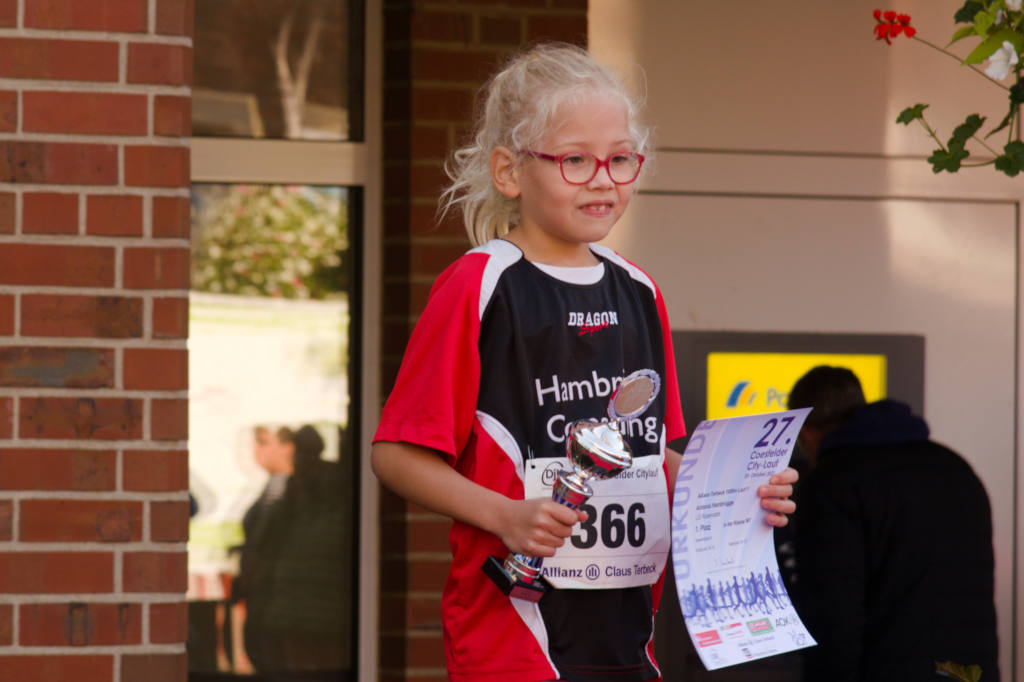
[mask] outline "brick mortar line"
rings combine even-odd
[[[0,191],[38,193],[65,193],[69,194],[86,193],[92,195],[124,195],[148,197],[190,198],[190,187],[154,187],[103,185],[83,185],[35,183],[0,183]],[[30,238],[39,235],[22,235],[1,235],[0,239],[8,240],[16,236]],[[173,238],[182,241],[189,241],[185,238]]]
[[[132,294],[136,297],[148,295],[158,298],[187,298],[188,290],[182,289],[115,288],[111,287],[103,288],[87,288],[40,286],[28,286],[16,288],[4,285],[0,287],[0,294],[29,294],[58,295],[82,295],[109,296],[120,293]]]
[[[155,344],[161,343],[165,339],[159,339],[154,336],[155,308],[155,298],[151,296],[144,296],[142,299],[142,319],[144,339],[150,343]],[[187,327],[188,321],[186,318],[186,338],[177,340],[185,340],[187,350]]]
[[[142,533],[142,538],[139,544],[152,544],[153,542],[151,531],[151,524],[152,520],[151,515],[151,504],[149,500],[144,500],[142,504],[142,523],[141,527]],[[185,540],[187,550],[187,539],[186,542]],[[145,637],[143,641],[147,641]]]
[[[113,346],[114,356],[114,370],[112,379],[114,384],[111,390],[120,391],[125,391],[124,379],[125,369],[124,347],[120,345]],[[144,405],[143,410],[143,431],[142,436],[144,440],[152,440],[150,430],[147,425],[151,419],[151,411],[147,409],[148,405]],[[85,347],[91,349],[94,347]]]
[[[117,186],[126,186],[127,173],[126,164],[126,144],[114,143],[116,144],[117,164]]]
[[[65,646],[28,646],[20,644],[0,647],[0,656],[11,657],[49,655],[60,656],[73,655],[77,656],[119,654],[123,655],[164,653],[169,654],[185,653],[185,643],[169,644],[139,643],[141,644],[107,645]]]
[[[20,490],[0,489],[0,500],[22,501],[31,500],[57,500],[143,502],[189,502],[189,494],[188,490],[172,491],[127,491],[121,490],[99,491],[49,490]],[[182,544],[178,541],[173,542],[161,542],[156,544]],[[127,543],[100,543],[102,544],[121,545]]]
[[[192,85],[175,85],[150,83],[128,83],[117,81],[87,81],[31,79],[20,79],[0,77],[0,89],[24,92],[74,92],[108,94],[145,94],[187,96],[191,95]]]
[[[19,343],[10,343],[6,337],[0,337],[0,347],[41,347],[67,349],[108,349],[117,350],[126,348],[125,343],[132,341],[149,341],[153,344],[163,344],[162,340],[137,337],[130,339],[107,339],[91,337],[48,337],[24,336],[18,338]],[[148,348],[166,349],[162,346],[141,346]],[[32,389],[31,385],[19,388]],[[1,392],[4,387],[0,387]]]
[[[124,585],[123,566],[125,559],[125,554],[122,547],[116,546],[112,548],[113,557],[113,569],[112,592],[119,594],[125,594]],[[77,545],[84,547],[93,543],[82,542]],[[23,542],[22,547],[26,546]],[[186,577],[187,575],[187,566],[186,568]]]
[[[12,431],[11,435],[14,442],[18,442],[21,438],[20,429],[21,428],[20,424],[21,420],[20,415],[20,400],[18,400],[16,396],[12,396]]]
[[[18,500],[14,495],[9,498],[12,502],[11,527],[11,538],[9,542],[15,544],[20,543],[20,504],[12,504]]]
[[[90,246],[138,248],[171,247],[188,247],[191,243],[188,239],[175,237],[157,238],[94,235],[32,234],[22,234],[20,235],[0,235],[0,244],[25,244],[61,246]]]
[[[123,553],[143,553],[177,554],[187,555],[186,543],[182,542],[164,543],[149,543],[135,542],[113,543],[87,542],[67,542],[63,543],[49,542],[30,542],[22,541],[17,543],[9,542],[0,542],[0,553],[9,552],[20,554],[85,553],[113,553],[123,559]],[[118,590],[115,585],[114,593],[124,592],[123,588]],[[122,561],[117,561],[114,565],[119,565]],[[166,594],[178,594],[175,592],[167,592]]]
[[[120,135],[95,135],[80,133],[47,133],[20,132],[16,133],[0,133],[0,142],[11,141],[34,143],[80,144],[99,146],[109,146],[116,145],[123,150],[129,147],[162,147],[191,149],[191,138],[172,136],[152,136],[140,135],[136,136]],[[145,142],[145,144],[133,144],[137,142]]]
[[[126,266],[125,262],[128,256],[126,252],[127,247],[122,243],[115,244],[114,261],[114,274],[113,289],[122,290],[125,288],[125,272]]]
[[[23,191],[17,191],[21,188],[14,188],[15,198],[15,234],[10,236],[20,239],[22,236],[22,226],[24,209],[23,204]]]
[[[108,452],[112,450],[122,451],[126,450],[137,451],[169,452],[188,451],[187,440],[167,441],[113,441],[105,440],[99,441],[14,438],[0,441],[0,450],[60,450]]]
[[[16,134],[20,135],[23,129],[24,113],[24,99],[21,92],[18,90],[16,97],[16,114],[17,118],[16,127]],[[20,226],[20,221],[15,224]]]
[[[176,593],[127,593],[133,598],[129,601],[124,598],[125,594],[108,593],[38,594],[26,593],[16,594],[6,593],[0,596],[0,604],[23,605],[29,603],[52,604],[87,602],[101,604],[115,604],[127,602],[149,605],[174,604],[187,602],[184,596]]]
[[[128,79],[127,73],[128,71],[128,55],[129,49],[127,43],[121,40],[118,45],[118,83],[126,83]]]
[[[143,211],[142,222],[143,220],[142,229],[143,231],[142,238],[146,240],[151,240],[156,239],[153,234],[153,207],[154,203],[152,195],[143,194],[142,211]],[[191,240],[182,239],[183,242]]]
[[[19,292],[13,292],[13,309],[14,321],[13,338],[21,339],[21,317],[22,311],[21,300],[21,296]]]
[[[0,387],[0,396],[15,397],[26,399],[66,398],[123,399],[147,400],[160,399],[188,399],[188,388],[162,391],[151,389],[141,390],[104,388],[67,388],[22,386],[24,387]],[[151,440],[139,438],[142,443]]]
[[[187,339],[149,339],[142,337],[123,338],[69,337],[23,336],[18,339],[23,343],[9,344],[4,337],[0,337],[0,347],[21,346],[47,346],[59,348],[113,349],[124,349],[187,350]],[[139,389],[122,389],[121,391],[138,391]],[[12,387],[32,389],[32,386]],[[0,384],[0,392],[4,391],[4,386]],[[61,387],[40,387],[56,389]]]
[[[79,42],[166,45],[182,46],[192,48],[195,42],[191,37],[141,32],[110,31],[74,29],[44,28],[27,27],[11,28],[0,28],[0,38],[35,39],[46,39],[64,42],[72,41]]]
[[[115,461],[114,484],[117,491],[124,491],[124,472],[125,448],[119,448],[115,455]]]
[[[78,200],[77,204],[78,236],[79,238],[87,236],[87,195],[84,193],[73,193],[72,196],[77,196]]]
[[[157,137],[155,129],[155,96],[152,92],[148,92],[145,94],[146,100],[146,135],[150,138]],[[191,141],[188,142],[191,148]],[[184,136],[175,136],[179,138]]]
[[[11,640],[12,646],[16,646],[20,639],[20,608],[14,608],[12,605],[12,638]]]

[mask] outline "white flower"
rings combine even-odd
[[[1008,41],[1004,41],[1002,45],[989,59],[989,64],[985,71],[988,76],[997,80],[1004,80],[1009,73],[1012,67],[1017,65],[1019,59],[1013,45]],[[1018,2],[1024,2],[1024,0],[1018,0]]]
[[[1006,6],[1008,10],[1013,11],[1019,11],[1022,9],[1022,5],[1024,5],[1024,0],[1006,0]]]

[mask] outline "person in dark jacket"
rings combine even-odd
[[[949,679],[937,675],[937,666],[981,666],[982,682],[999,681],[991,513],[986,489],[967,462],[957,453],[929,439],[929,426],[906,405],[889,399],[867,404],[857,377],[846,368],[819,366],[796,382],[789,396],[789,408],[813,407],[797,440],[812,468],[800,484],[795,522],[798,580],[797,608],[819,646],[807,650],[804,679],[812,681],[907,681]]]
[[[243,519],[245,538],[233,597],[246,603],[244,638],[246,652],[256,670],[266,679],[276,682],[309,681],[335,681],[351,664],[350,633],[351,590],[342,568],[351,539],[339,493],[342,483],[337,463],[321,459],[325,443],[315,428],[308,425],[294,431],[285,428],[257,433],[257,459],[271,474],[270,483]]]

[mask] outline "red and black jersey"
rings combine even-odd
[[[597,269],[554,269],[529,263],[515,245],[499,238],[469,252],[446,269],[435,282],[428,304],[412,335],[394,388],[388,399],[374,441],[409,442],[442,452],[454,468],[475,482],[513,498],[524,498],[523,473],[528,459],[565,456],[565,430],[574,420],[606,417],[610,394],[620,379],[638,369],[654,369],[664,382],[655,403],[624,434],[635,456],[663,454],[664,443],[685,435],[667,318],[660,292],[646,273],[603,246],[590,246],[600,263]],[[652,643],[653,618],[662,584],[624,589],[550,590],[539,605],[508,598],[480,569],[488,555],[504,558],[509,551],[496,536],[456,520],[449,536],[454,559],[441,603],[450,679],[520,682],[531,680],[625,681],[658,679]],[[566,271],[586,272],[590,277],[566,276]]]

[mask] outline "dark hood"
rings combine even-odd
[[[843,424],[824,437],[820,446],[820,453],[848,446],[878,446],[927,440],[930,433],[927,423],[921,418],[912,414],[908,405],[892,400],[884,400],[858,407]]]

